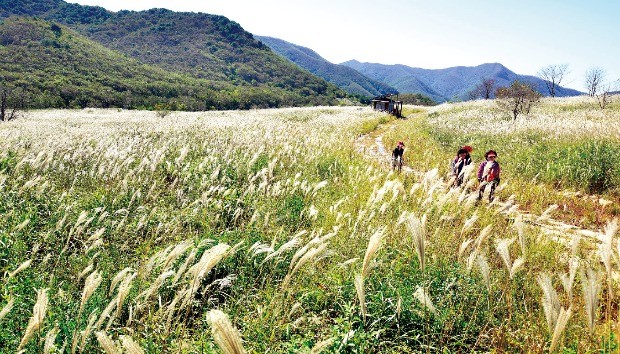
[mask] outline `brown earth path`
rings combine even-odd
[[[552,218],[547,215],[537,215],[522,210],[510,199],[506,201],[502,201],[496,198],[494,202],[489,204],[489,208],[495,207],[498,213],[501,213],[513,219],[521,217],[523,221],[535,227],[537,227],[543,232],[553,237],[559,241],[568,244],[576,236],[593,241],[597,243],[603,241],[604,233],[600,231],[585,229],[575,225],[568,224]],[[387,170],[391,169],[391,152],[385,146],[383,142],[383,137],[388,131],[396,129],[402,121],[398,120],[394,120],[387,123],[381,124],[372,132],[359,136],[355,142],[355,147],[356,151],[362,154],[367,158],[376,162]],[[421,179],[426,173],[426,171],[417,171],[406,165],[402,169],[402,173],[415,175],[416,179]],[[446,182],[445,189],[450,189]]]

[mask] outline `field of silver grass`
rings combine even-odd
[[[410,352],[444,350],[515,350],[542,351],[565,347],[579,351],[612,346],[616,330],[615,295],[620,253],[615,222],[599,233],[599,241],[548,235],[496,205],[478,205],[467,192],[448,189],[437,169],[428,171],[420,181],[409,175],[395,175],[364,159],[353,146],[356,137],[386,118],[365,108],[308,108],[236,112],[174,113],[163,120],[151,112],[101,110],[32,112],[25,118],[0,126],[0,261],[2,292],[0,302],[0,346],[12,352],[181,352]]]

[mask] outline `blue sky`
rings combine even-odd
[[[616,19],[620,14],[620,1],[612,0],[522,0],[518,1],[500,0],[395,0],[384,2],[365,0],[313,0],[309,1],[279,0],[123,0],[69,0],[80,4],[101,6],[110,10],[142,10],[157,7],[180,11],[202,12],[226,16],[253,34],[276,37],[314,50],[326,59],[334,63],[355,59],[360,61],[388,64],[401,64],[429,69],[476,65],[492,62],[499,62],[518,74],[535,75],[541,68],[553,64],[568,64],[569,73],[562,85],[584,91],[584,77],[587,70],[593,67],[603,68],[607,74],[607,81],[620,80],[620,22]]]

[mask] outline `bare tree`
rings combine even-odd
[[[606,71],[599,67],[595,67],[590,69],[586,72],[585,82],[589,97],[595,97],[606,76]]]
[[[563,64],[559,65],[551,65],[544,67],[538,72],[538,76],[545,81],[548,91],[551,97],[555,97],[558,88],[563,80],[569,72],[568,69],[568,64]]]
[[[493,79],[481,78],[481,82],[477,84],[473,90],[469,91],[467,96],[469,100],[474,100],[479,98],[488,99],[493,98],[493,94],[495,90],[495,80]]]
[[[610,83],[600,85],[600,90],[594,95],[600,108],[604,109],[611,103],[613,94],[620,88],[620,79]]]
[[[9,121],[17,118],[21,110],[25,109],[25,94],[23,90],[18,90],[10,88],[6,86],[0,86],[0,121]]]
[[[526,83],[516,80],[508,87],[501,87],[496,90],[497,103],[500,108],[511,113],[513,117],[513,120],[516,120],[519,114],[529,114],[532,107],[540,101],[541,94],[534,89],[531,84]]]

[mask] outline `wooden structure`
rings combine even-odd
[[[394,100],[390,94],[380,96],[376,97],[371,101],[372,109],[387,112],[395,116],[398,118],[402,117],[402,101]],[[396,98],[398,99],[398,95]]]

